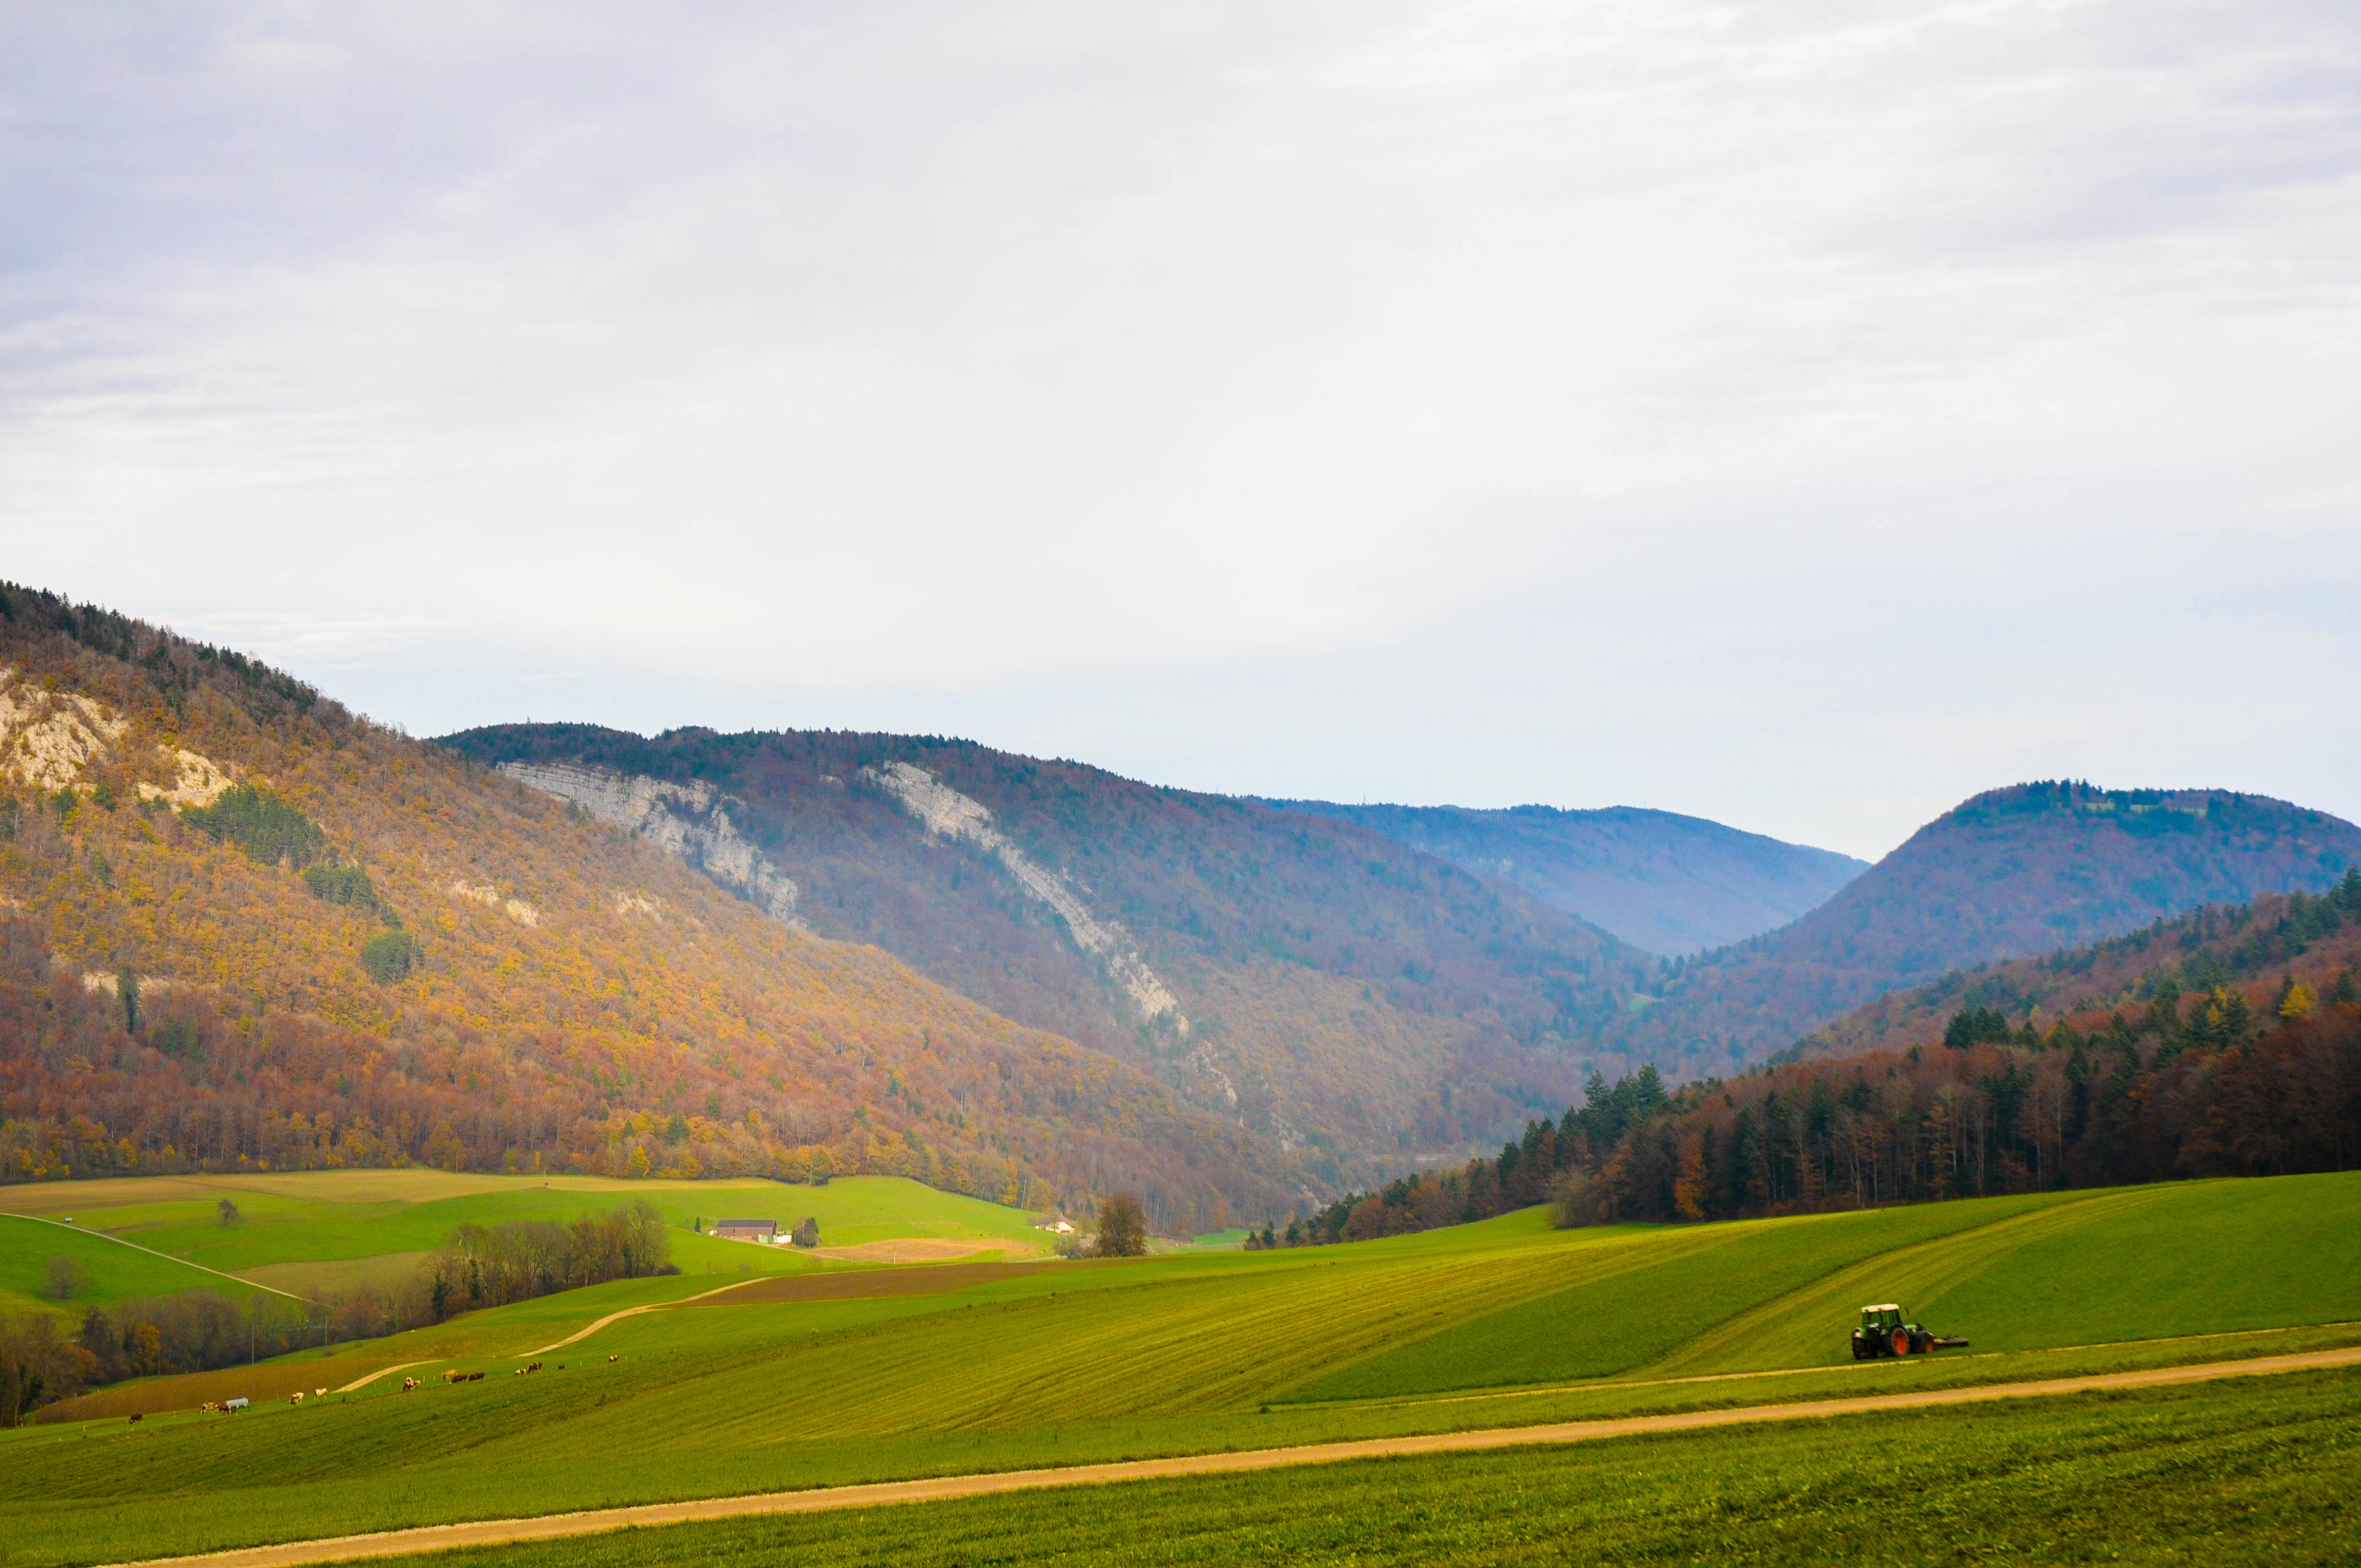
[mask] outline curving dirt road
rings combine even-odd
[[[755,1283],[768,1277],[753,1276],[696,1295],[671,1301],[648,1303],[620,1310],[602,1316],[583,1328],[550,1344],[522,1353],[521,1356],[538,1356],[577,1343],[615,1321],[642,1313],[684,1306]]]
[[[368,1373],[335,1389],[335,1393],[349,1393],[357,1391],[378,1379],[414,1365],[427,1365],[425,1361],[420,1360],[394,1364]]]
[[[561,1538],[623,1529],[973,1497],[1023,1489],[1223,1474],[1366,1458],[1481,1451],[1763,1422],[1989,1402],[2011,1398],[2157,1387],[2235,1377],[2361,1365],[2361,1346],[2270,1357],[1985,1386],[1544,1425],[1382,1438],[1045,1469],[959,1475],[616,1508],[536,1517],[438,1525],[232,1550],[116,1565],[113,1568],[292,1568],[296,1564],[357,1560],[459,1547]]]

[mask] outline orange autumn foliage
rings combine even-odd
[[[12,907],[0,928],[0,1179],[138,1170],[431,1162],[478,1168],[821,1179],[833,1172],[884,1171],[1004,1201],[1038,1205],[1134,1188],[1163,1226],[1283,1201],[1296,1190],[1287,1163],[1128,1064],[1043,1031],[1025,1028],[924,979],[876,948],[827,941],[772,919],[651,849],[443,750],[354,717],[281,674],[146,626],[14,588],[0,588],[0,663],[28,706],[83,699],[121,728],[60,793],[19,777],[0,785],[0,894]],[[263,863],[152,795],[186,785],[185,751],[316,821],[337,861],[365,870],[374,905],[329,903],[287,864]],[[392,927],[415,938],[416,969],[390,985],[371,978],[362,951]]]

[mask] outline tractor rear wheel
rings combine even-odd
[[[1907,1355],[1911,1349],[1911,1339],[1906,1330],[1897,1328],[1893,1332],[1890,1342],[1893,1354],[1898,1357]]]

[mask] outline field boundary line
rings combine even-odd
[[[258,1546],[109,1565],[113,1568],[291,1568],[294,1564],[363,1560],[468,1546],[512,1543],[719,1519],[953,1499],[1032,1489],[1199,1476],[1374,1458],[1470,1453],[1760,1423],[1962,1405],[2361,1365],[2361,1346],[2270,1357],[1956,1388],[1530,1426],[1410,1435],[1058,1467],[892,1481],[410,1528]]]
[[[172,1255],[101,1231],[67,1223],[41,1216],[5,1212],[5,1216],[40,1223],[46,1223],[79,1234],[95,1237],[129,1247],[179,1265],[230,1279],[253,1289],[263,1291],[310,1305],[310,1299],[245,1278],[237,1275]]]

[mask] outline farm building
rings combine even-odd
[[[746,1241],[774,1245],[778,1239],[778,1223],[771,1220],[741,1219],[719,1219],[715,1222],[710,1234],[719,1238]]]

